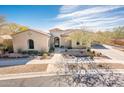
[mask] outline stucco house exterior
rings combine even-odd
[[[40,52],[43,51],[49,51],[49,46],[50,48],[49,43],[50,35],[42,31],[38,31],[30,29],[28,29],[28,30],[20,32],[11,36],[14,38],[12,39],[13,43],[13,46],[14,52],[18,52],[19,48],[20,49],[23,51],[32,50],[36,50]]]
[[[75,40],[70,38],[71,36],[77,34],[75,33],[79,33],[78,32],[83,34],[83,32],[79,29],[74,29],[62,30],[57,28],[55,29],[50,30],[51,39],[50,40],[50,45],[56,48],[58,47],[71,48],[82,48],[84,46],[85,48],[85,44],[81,41],[83,40]]]
[[[81,30],[77,29],[73,29],[63,30],[56,28],[51,30],[50,29],[49,33],[46,33],[42,31],[38,31],[30,29],[29,29],[25,31],[19,32],[13,35],[12,36],[13,40],[12,38],[14,52],[18,52],[19,48],[20,49],[23,51],[32,50],[36,50],[40,52],[42,51],[46,51],[48,52],[50,48],[50,47],[59,48],[82,48],[83,46],[83,42],[79,40],[74,40],[70,38],[69,37],[73,34],[75,35],[76,32],[82,32]]]

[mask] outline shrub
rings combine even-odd
[[[28,54],[28,52],[26,51],[22,51],[22,54]]]
[[[22,53],[23,52],[22,49],[18,49],[17,52],[18,53]]]
[[[65,49],[65,53],[66,52],[69,50]]]
[[[87,50],[87,52],[91,52],[91,48],[88,47]]]
[[[36,50],[27,50],[20,52],[23,54],[35,55],[38,55],[40,53]]]
[[[6,49],[7,51],[7,46],[2,44],[0,44],[0,51],[3,53],[5,53]]]
[[[64,46],[60,46],[60,48],[64,48]]]
[[[102,53],[97,53],[98,58],[99,57],[102,56]]]
[[[49,52],[51,52],[49,53],[54,52],[55,48],[54,47],[50,47]]]
[[[40,53],[36,50],[28,50],[27,54],[28,53],[30,55],[38,55]]]
[[[43,53],[43,57],[44,59],[48,57],[48,54],[47,53]]]
[[[69,48],[68,46],[68,49],[72,49],[71,45]]]
[[[87,53],[91,58],[92,59],[95,57],[96,53],[95,51],[89,51],[91,52],[87,52]]]
[[[49,52],[43,51],[42,50],[39,54],[39,56],[44,56],[42,55],[47,54],[49,56],[50,55]]]
[[[94,51],[92,51],[93,56],[96,56],[96,52]]]
[[[13,53],[13,47],[11,46],[8,47],[8,52],[11,53]]]

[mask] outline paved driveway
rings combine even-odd
[[[114,49],[112,46],[107,45],[103,45],[101,48],[101,46],[97,46],[96,49],[94,46],[93,50],[98,51],[112,59],[112,60],[124,62],[124,52],[123,52],[119,50]],[[100,47],[100,48],[99,49],[99,47]]]
[[[28,63],[30,59],[28,58],[17,58],[15,59],[0,59],[0,66],[6,66],[19,65],[23,65],[27,63],[27,61]]]

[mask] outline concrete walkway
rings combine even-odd
[[[53,57],[50,59],[44,59],[42,60],[34,59],[28,62],[27,64],[54,64],[62,62],[63,57],[62,56],[60,53],[55,53]]]
[[[59,64],[63,63],[63,58],[61,54],[58,53],[58,54],[55,54],[54,57],[51,59],[51,62],[52,64],[49,64],[47,70],[48,73],[53,73],[56,72],[60,70],[60,68],[63,68],[63,67],[59,67],[60,65]],[[60,63],[58,64],[58,63]]]

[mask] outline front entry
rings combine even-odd
[[[59,47],[60,42],[59,37],[55,37],[54,40],[54,45],[55,47]]]

